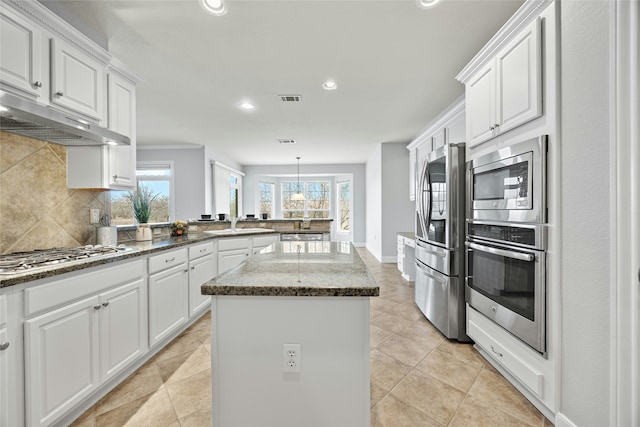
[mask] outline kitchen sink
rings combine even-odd
[[[238,228],[236,229],[210,230],[203,231],[205,233],[219,236],[222,235],[233,235],[237,234],[258,233],[262,233],[274,231],[273,230],[265,228]]]

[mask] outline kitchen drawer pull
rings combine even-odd
[[[103,308],[104,307],[107,307],[109,304],[109,302],[106,302],[102,303]]]
[[[62,97],[64,96],[64,92],[62,91],[57,91],[56,94],[57,96]]]
[[[493,353],[494,353],[500,357],[503,357],[503,354],[495,350],[493,346],[491,345],[490,347]]]
[[[41,81],[37,81],[33,83],[33,85],[39,88],[43,87],[42,86],[42,82]]]
[[[9,347],[10,343],[9,342],[5,342],[5,343],[0,344],[0,351],[4,351],[5,350]]]
[[[98,310],[102,307],[99,305],[97,305],[93,307],[95,311],[96,310]]]
[[[170,259],[166,259],[165,262],[166,263],[172,262],[175,261],[175,257],[174,257]]]
[[[201,248],[199,252],[202,253],[206,252],[208,250],[205,248],[202,249]]]

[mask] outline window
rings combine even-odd
[[[331,185],[330,181],[309,181],[300,183],[300,189],[298,189],[298,182],[284,181],[282,184],[282,212],[284,218],[330,218]],[[306,200],[293,200],[292,196],[301,191],[304,195]]]
[[[163,163],[145,163],[141,162],[137,164],[136,177],[139,187],[149,189],[151,193],[157,196],[151,205],[151,215],[149,219],[149,223],[163,223],[170,222],[172,217],[172,166],[171,162]],[[111,221],[112,225],[131,225],[135,223],[133,216],[133,211],[130,196],[131,192],[112,192],[111,203]]]
[[[232,218],[242,215],[242,178],[244,174],[218,162],[212,162],[213,192],[212,198],[213,202],[213,212],[219,214],[223,213]]]
[[[239,190],[238,181],[238,177],[230,173],[230,180],[229,184],[230,194],[230,202],[229,211],[231,218],[236,218],[240,215],[238,213],[239,209],[238,202]]]
[[[271,218],[273,214],[274,204],[275,183],[261,182],[259,184],[259,191],[260,195],[259,204],[259,213],[261,214],[266,213],[268,218]]]
[[[288,182],[282,182],[282,210],[283,218],[304,218],[305,200],[292,200],[293,195],[299,192],[297,182]],[[299,187],[303,188],[305,184],[301,183]]]
[[[351,182],[341,182],[337,184],[338,202],[338,212],[339,218],[338,227],[338,231],[343,232],[350,232],[351,226]]]
[[[305,195],[306,199],[307,217],[312,218],[330,218],[330,211],[331,183],[328,181],[316,181],[314,182],[306,182],[306,191]]]

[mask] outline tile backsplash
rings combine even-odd
[[[104,190],[70,189],[66,187],[66,147],[0,131],[0,254],[46,248],[94,244],[96,237],[95,226],[90,223],[90,209],[99,209],[102,215],[110,193]]]

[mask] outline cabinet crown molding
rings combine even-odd
[[[465,111],[465,95],[463,94],[435,118],[423,129],[419,133],[407,146],[407,150],[412,150],[422,143],[425,139],[444,127],[451,118]]]
[[[44,29],[56,37],[72,45],[86,54],[103,64],[108,64],[112,59],[111,54],[98,45],[82,33],[51,11],[37,1],[11,0],[2,0],[2,7],[8,7],[29,18],[38,24]]]
[[[485,65],[495,57],[498,52],[512,37],[523,29],[527,25],[539,16],[545,8],[555,2],[555,0],[527,0],[516,12],[487,43],[459,73],[456,77],[457,80],[464,84],[474,75],[477,70]]]

